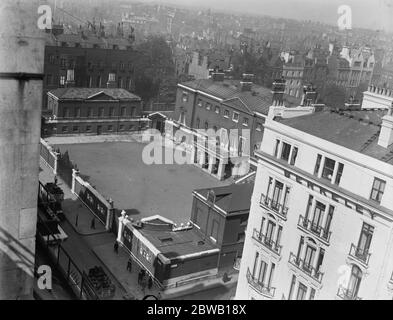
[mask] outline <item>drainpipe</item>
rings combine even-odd
[[[37,216],[38,176],[39,170],[39,156],[43,78],[44,50],[45,43],[44,32],[37,27],[39,0],[0,0],[0,158],[0,300],[7,299],[18,300],[33,299],[34,272],[35,260],[35,240]]]

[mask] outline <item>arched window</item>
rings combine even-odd
[[[348,295],[352,298],[356,298],[358,294],[358,292],[360,285],[362,277],[362,272],[360,268],[358,266],[354,265],[352,267],[350,281],[349,279],[348,290]]]

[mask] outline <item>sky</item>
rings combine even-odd
[[[255,13],[279,17],[306,20],[313,20],[336,25],[339,15],[337,11],[340,5],[350,5],[352,12],[352,19],[353,27],[358,27],[376,30],[384,30],[393,32],[393,0],[138,0],[141,2],[152,2],[169,3],[202,7],[208,7],[212,9],[224,9],[237,12],[251,13]]]

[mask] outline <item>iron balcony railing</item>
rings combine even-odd
[[[285,219],[286,219],[288,210],[288,207],[284,206],[278,202],[269,197],[264,194],[261,195],[260,204],[266,207],[279,215]]]
[[[282,246],[278,244],[274,241],[273,240],[266,237],[267,236],[261,233],[261,232],[254,228],[252,237],[257,241],[266,247],[270,250],[279,255],[281,254],[281,252]]]
[[[353,291],[342,286],[341,285],[338,289],[337,296],[344,300],[363,300],[357,296],[357,292]]]
[[[349,255],[357,260],[367,266],[368,265],[371,254],[371,253],[368,252],[368,249],[362,248],[355,246],[352,242],[350,250]]]
[[[301,215],[300,214],[298,222],[298,226],[309,231],[320,239],[324,241],[328,242],[330,241],[331,231],[319,225],[312,222],[311,220],[307,219]]]
[[[321,272],[313,267],[308,263],[291,252],[290,254],[289,261],[290,263],[309,276],[320,283],[322,282],[322,280],[324,273]]]
[[[247,272],[247,280],[250,286],[251,286],[257,291],[261,294],[268,297],[272,298],[274,297],[276,288],[274,287],[264,285],[266,284],[259,283],[259,281],[255,278],[253,276],[248,267]]]

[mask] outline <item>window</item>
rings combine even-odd
[[[116,74],[114,73],[109,73],[108,77],[108,81],[116,81]]]
[[[316,250],[314,247],[307,245],[306,250],[305,256],[303,264],[303,268],[310,272],[312,271],[313,264],[315,256]]]
[[[354,265],[352,267],[350,279],[348,285],[348,291],[347,293],[348,297],[353,299],[357,297],[360,285],[362,278],[362,272],[358,266]]]
[[[215,106],[215,113],[220,114],[220,107],[219,106]]]
[[[367,257],[369,252],[370,247],[374,229],[374,227],[364,222],[362,228],[361,233],[359,239],[357,248],[355,253],[356,257],[357,257],[362,260],[367,261]]]
[[[86,131],[89,132],[93,131],[92,130],[92,129],[91,125],[87,125],[86,127]]]
[[[87,110],[87,117],[92,117],[93,115],[93,111],[91,107],[90,106]]]
[[[312,222],[311,229],[319,234],[323,218],[323,217],[326,207],[325,205],[317,201],[316,204],[314,212],[314,214]]]
[[[78,132],[79,131],[79,127],[77,126],[73,126],[73,132]]]
[[[296,300],[305,300],[307,291],[307,287],[303,284],[300,282],[299,281],[298,293],[297,291],[297,296]]]
[[[118,88],[122,88],[123,86],[123,81],[122,77],[118,77],[118,86],[117,84]]]
[[[113,131],[113,125],[108,125],[108,131]]]
[[[289,159],[289,158],[291,147],[292,146],[287,143],[283,142],[282,150],[281,155],[281,159],[286,160],[284,161],[288,161]]]
[[[319,171],[322,158],[322,155],[318,154],[317,157],[316,164],[314,170],[314,175],[318,175]]]
[[[279,204],[281,197],[283,189],[283,183],[276,181],[273,193],[272,201],[271,204],[272,208],[276,209],[277,211],[279,208]]]
[[[230,113],[229,110],[224,110],[224,116],[225,118],[229,118]]]
[[[298,147],[293,147],[291,158],[290,163],[290,165],[294,165],[295,164],[298,152]]]
[[[296,277],[294,274],[292,277],[289,293],[288,296],[288,300],[291,300],[293,293],[296,283]]]
[[[131,110],[131,116],[134,117],[136,116],[136,107],[132,107]]]
[[[338,165],[338,169],[337,174],[335,178],[335,182],[333,182],[337,185],[339,185],[339,184],[341,180],[342,175],[344,166],[344,164],[340,163]]]
[[[59,83],[60,81],[60,86],[64,86],[65,84],[65,76],[63,75],[61,75],[59,79],[60,79]]]
[[[244,241],[245,237],[245,232],[242,232],[238,234],[237,241],[239,242],[240,241]]]
[[[219,225],[217,221],[218,220],[213,220],[210,236],[215,240],[219,239],[218,238],[218,229]]]
[[[104,117],[104,109],[105,108],[101,107],[99,109],[99,117]]]
[[[188,93],[187,92],[183,92],[182,95],[182,101],[184,102],[188,102]]]
[[[322,173],[322,177],[330,181],[332,180],[335,165],[335,161],[329,158],[325,158],[325,160]]]
[[[200,107],[204,106],[203,105],[203,103],[201,99],[198,99],[198,104],[196,104]]]
[[[66,107],[64,107],[63,110],[63,116],[64,118],[69,117],[69,109]]]
[[[109,115],[110,117],[114,117],[114,107],[110,107],[109,110]]]
[[[208,103],[206,103],[206,108],[207,110],[211,110],[211,103],[206,102]]]
[[[276,139],[276,143],[274,151],[274,156],[277,157],[280,143],[280,140]]]
[[[76,117],[80,117],[80,111],[81,111],[79,107],[76,107],[74,111],[74,116]]]
[[[60,64],[61,68],[64,68],[62,69],[66,68],[66,59],[62,58],[61,60],[60,58]]]
[[[233,112],[232,120],[235,122],[238,122],[239,120],[239,113],[235,112]]]
[[[374,180],[370,197],[370,199],[375,201],[379,203],[381,202],[382,196],[383,195],[386,183],[386,182],[380,179],[376,178],[374,178]]]
[[[316,291],[314,288],[311,288],[310,297],[309,295],[309,300],[314,300],[315,299],[315,295]]]
[[[256,125],[256,131],[262,131],[262,123],[259,123],[259,121]]]
[[[63,134],[64,133],[68,132],[68,127],[67,126],[63,126],[62,129]]]
[[[126,116],[126,107],[122,107],[121,110],[121,116]]]
[[[243,124],[244,126],[248,126],[249,120],[248,118],[243,118]]]
[[[50,55],[49,58],[49,60],[50,64],[54,64],[55,62],[55,56],[54,55]]]
[[[261,260],[260,265],[258,279],[258,283],[264,285],[267,271],[268,265],[265,261]]]
[[[125,129],[124,125],[119,125],[119,131],[123,131]]]

